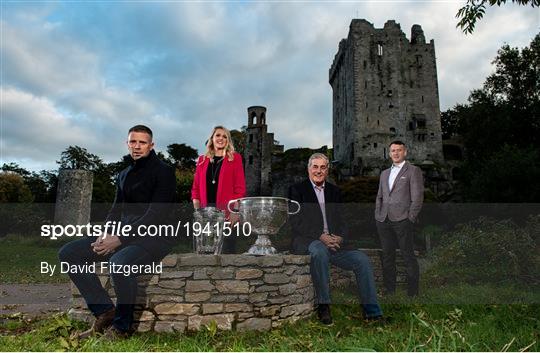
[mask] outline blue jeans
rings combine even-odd
[[[114,254],[105,256],[94,253],[90,245],[96,238],[91,237],[73,241],[64,245],[59,251],[59,260],[74,265],[82,265],[97,262],[96,267],[98,273],[100,261],[107,261],[116,265],[148,265],[156,261],[143,247],[136,245],[130,245],[118,248]],[[117,300],[113,325],[119,330],[125,332],[130,330],[133,319],[133,314],[137,291],[137,282],[135,273],[127,276],[122,273],[110,273]],[[97,316],[113,308],[114,304],[95,273],[69,273],[70,278],[79,290],[93,314]]]
[[[382,310],[378,304],[375,283],[372,268],[368,256],[362,252],[358,250],[330,251],[320,240],[315,240],[309,244],[308,250],[311,257],[310,269],[318,304],[330,304],[330,289],[329,264],[331,263],[345,270],[352,270],[355,274],[359,292],[359,296],[364,312],[366,318],[373,317],[382,315]]]

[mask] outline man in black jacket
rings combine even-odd
[[[138,125],[129,130],[127,145],[132,161],[131,165],[118,174],[115,200],[105,223],[131,227],[129,234],[120,234],[120,227],[107,229],[100,237],[89,237],[71,242],[63,246],[59,252],[60,261],[73,265],[80,266],[94,262],[99,263],[108,261],[108,267],[117,299],[116,308],[95,273],[80,271],[68,274],[79,290],[96,319],[91,329],[79,335],[84,338],[96,333],[104,333],[111,338],[124,337],[130,335],[137,290],[136,271],[113,271],[113,269],[152,268],[171,250],[171,238],[162,234],[150,237],[144,233],[148,226],[157,225],[165,221],[165,217],[174,202],[176,181],[173,169],[158,158],[153,148],[153,132],[146,126]]]
[[[289,198],[301,203],[301,211],[290,219],[293,233],[292,249],[295,254],[311,254],[311,263],[310,268],[317,299],[319,320],[324,324],[332,324],[332,319],[330,313],[330,292],[329,263],[333,264],[344,269],[354,271],[356,278],[365,318],[369,320],[382,320],[382,311],[377,301],[375,284],[370,261],[366,254],[358,250],[354,250],[348,243],[347,227],[342,218],[342,203],[340,191],[338,187],[326,181],[328,175],[329,161],[325,154],[315,153],[309,158],[308,167],[309,179],[301,183],[289,187]]]

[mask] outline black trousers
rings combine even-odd
[[[418,294],[419,286],[419,269],[418,262],[414,253],[414,225],[409,219],[393,222],[387,219],[383,222],[376,222],[383,253],[382,259],[383,273],[383,282],[386,293],[394,293],[396,288],[396,248],[399,247],[406,266],[407,278],[407,292],[410,297]]]

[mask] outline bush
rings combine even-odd
[[[520,228],[513,222],[509,220],[500,221],[488,218],[481,218],[463,225],[459,225],[456,230],[446,235],[439,247],[435,248],[432,255],[433,265],[428,271],[426,275],[437,283],[459,282],[474,283],[485,283],[518,282],[532,284],[540,283],[540,258],[538,254],[538,241],[533,239],[534,236],[537,240],[540,232],[540,216],[531,219],[527,225]]]

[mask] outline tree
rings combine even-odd
[[[61,160],[56,162],[60,165],[60,169],[78,169],[87,170],[91,171],[94,170],[103,164],[102,160],[97,156],[88,152],[86,149],[78,146],[70,146],[61,153]]]
[[[34,201],[30,190],[24,182],[23,177],[15,173],[11,172],[2,172],[0,175],[0,203],[16,203],[20,202],[27,203]]]
[[[176,167],[183,169],[193,168],[198,154],[197,150],[188,145],[184,143],[179,144],[175,143],[167,146],[167,152]]]
[[[235,150],[243,156],[245,151],[247,134],[246,131],[247,127],[246,126],[242,126],[240,130],[232,130],[230,131],[234,146],[235,146]]]
[[[529,47],[521,50],[504,45],[498,52],[494,62],[496,71],[487,78],[482,88],[472,91],[466,104],[457,105],[441,115],[444,137],[459,135],[463,139],[466,154],[462,171],[466,199],[473,201],[502,202],[539,201],[540,196],[535,183],[531,181],[530,176],[534,175],[533,179],[540,176],[534,165],[540,165],[540,154],[534,153],[540,142],[540,77],[538,70],[540,59],[540,33],[532,41]],[[527,184],[529,191],[523,188]]]
[[[456,16],[459,20],[457,25],[465,34],[469,34],[473,33],[477,21],[483,18],[486,9],[486,5],[492,6],[496,5],[500,7],[502,4],[506,4],[507,0],[467,0],[466,5],[460,8]],[[540,0],[512,0],[512,3],[516,3],[520,5],[526,5],[530,4],[533,8],[540,6]]]

